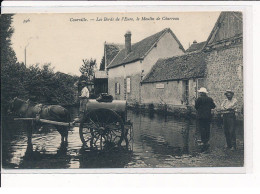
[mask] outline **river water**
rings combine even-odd
[[[177,118],[173,116],[164,116],[156,114],[142,113],[136,113],[132,111],[128,111],[128,117],[133,123],[133,139],[131,145],[132,150],[116,149],[108,152],[102,151],[91,151],[83,148],[79,135],[79,127],[74,127],[69,133],[68,145],[61,144],[60,135],[55,129],[48,127],[40,131],[35,129],[33,134],[32,145],[27,145],[27,139],[26,130],[20,121],[13,121],[5,122],[3,129],[3,146],[2,150],[3,162],[3,168],[14,169],[14,168],[37,169],[78,168],[133,168],[182,167],[243,166],[244,161],[243,124],[237,124],[237,150],[233,151],[225,149],[225,138],[221,123],[213,122],[211,128],[210,148],[206,152],[202,150],[199,144],[200,135],[196,127],[196,120],[192,119]],[[73,108],[71,110],[73,118],[78,115],[77,109]]]

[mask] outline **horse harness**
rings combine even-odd
[[[39,120],[42,112],[43,112],[43,108],[45,112],[48,113],[49,113],[51,107],[49,106],[47,106],[42,104],[38,104],[33,107],[35,113],[36,119],[37,120]],[[26,112],[29,108],[29,102],[27,102],[26,104],[27,108],[26,106]]]
[[[44,110],[44,113],[48,115],[49,114],[51,114],[51,107],[53,106],[49,105],[38,104],[34,107],[36,110],[36,120],[39,120],[41,115],[43,112]]]

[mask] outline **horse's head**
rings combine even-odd
[[[15,98],[9,101],[8,115],[9,114],[16,114],[20,115],[24,113],[27,109],[28,108],[29,100],[25,101],[16,97]]]

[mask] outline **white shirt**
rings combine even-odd
[[[85,97],[89,98],[89,91],[87,87],[85,86],[81,91],[81,97]]]
[[[237,111],[237,99],[235,98],[230,99],[232,100],[225,99],[222,104],[222,106],[221,104],[222,110],[226,110],[231,109],[235,111]]]

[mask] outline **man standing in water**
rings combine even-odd
[[[203,144],[204,149],[208,149],[209,148],[209,144],[208,142],[210,138],[210,133],[211,115],[211,109],[214,109],[216,106],[212,98],[208,97],[207,94],[207,89],[202,87],[198,91],[200,95],[195,102],[195,109],[197,110],[197,114],[198,126],[200,132],[201,138],[201,140]]]
[[[225,93],[227,99],[225,99],[221,106],[221,108],[223,116],[223,121],[224,131],[226,139],[227,147],[228,149],[235,150],[236,148],[236,137],[235,128],[236,118],[235,114],[237,107],[237,99],[232,96],[234,96],[234,92],[230,90],[227,90]]]

